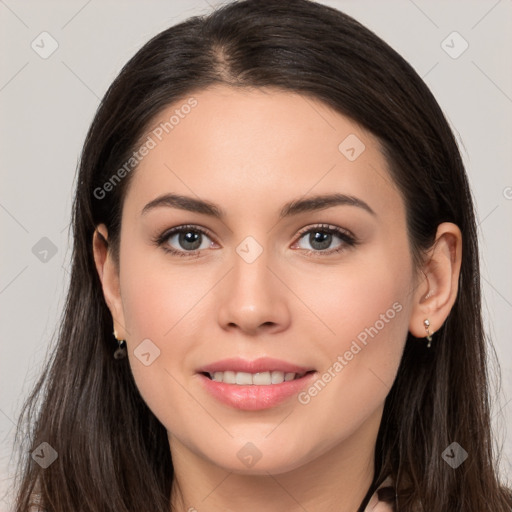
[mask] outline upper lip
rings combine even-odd
[[[276,371],[281,371],[285,373],[293,373],[302,374],[315,369],[304,367],[284,361],[267,357],[263,357],[251,361],[240,358],[233,358],[225,359],[203,366],[197,370],[200,373],[209,373],[229,371],[253,373],[258,373]]]

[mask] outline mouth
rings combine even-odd
[[[262,358],[251,361],[244,360],[240,358],[234,358],[221,361],[199,368],[197,372],[204,390],[211,396],[221,403],[236,409],[248,411],[255,411],[269,409],[288,401],[315,380],[317,373],[315,369],[296,365],[285,361],[269,358]]]

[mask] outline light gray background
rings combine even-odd
[[[192,15],[208,13],[217,0],[170,1],[54,1],[0,0],[1,34],[0,116],[1,166],[0,210],[1,239],[0,300],[1,357],[0,362],[0,495],[11,490],[13,467],[10,461],[14,426],[21,403],[39,372],[63,306],[64,295],[68,281],[70,249],[68,230],[76,163],[88,127],[101,98],[124,63],[154,34]],[[512,176],[511,172],[512,112],[512,0],[449,1],[405,0],[321,1],[339,8],[365,24],[400,52],[427,82],[450,121],[458,137],[475,196],[480,227],[485,320],[489,336],[495,344],[502,371],[503,389],[494,401],[493,414],[498,443],[504,443],[503,478],[512,479],[512,429],[504,430],[512,424],[512,278],[509,266],[512,259]],[[58,48],[47,60],[40,57],[30,45],[45,30],[58,42]],[[56,254],[43,263],[31,249],[45,236],[58,248]],[[463,42],[457,36],[445,39],[456,30],[470,45],[456,60],[445,52],[461,50]],[[9,510],[10,497],[2,497],[0,510]]]

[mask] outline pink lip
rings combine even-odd
[[[295,373],[302,374],[314,369],[303,367],[280,360],[266,357],[264,357],[252,361],[248,361],[240,358],[234,358],[226,359],[204,366],[197,370],[198,373],[213,373],[217,371],[229,371],[253,373],[272,371],[281,371],[285,373]]]
[[[300,392],[300,390],[310,385],[316,377],[317,372],[309,368],[299,366],[271,358],[263,358],[252,361],[246,361],[239,358],[227,359],[205,366],[198,370],[200,380],[206,391],[220,402],[240,410],[253,411],[271,408],[276,406]],[[229,371],[255,373],[271,371],[281,371],[285,373],[307,373],[303,377],[278,384],[264,385],[246,385],[228,384],[214,381],[202,373],[213,373],[217,371]]]

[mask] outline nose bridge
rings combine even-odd
[[[273,277],[268,268],[270,263],[269,250],[261,245],[252,238],[244,240],[236,249],[236,255],[233,262],[234,266],[230,285],[231,291],[230,295],[237,300],[240,305],[254,311],[257,307],[261,312],[263,304],[268,303],[272,301],[272,296],[277,292],[274,288],[275,283],[271,282]]]
[[[235,259],[234,260],[234,268],[232,274],[232,288],[235,293],[248,297],[263,293],[270,293],[270,289],[272,285],[269,281],[272,275],[268,268],[269,264],[269,253],[268,249],[260,249],[251,246],[251,242],[244,242],[237,247]]]

